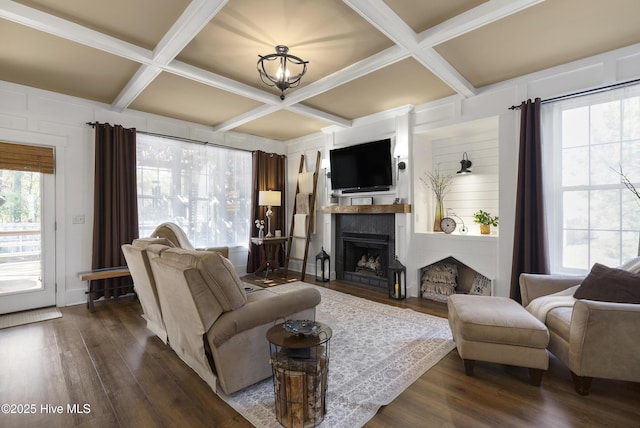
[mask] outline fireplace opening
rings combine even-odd
[[[389,260],[388,261],[389,247],[389,235],[343,232],[341,236],[343,244],[343,277],[345,280],[367,285],[371,285],[378,288],[387,289],[388,285],[387,271]]]

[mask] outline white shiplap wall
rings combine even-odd
[[[420,135],[415,144],[416,158],[423,161],[416,161],[416,175],[426,178],[426,171],[434,171],[437,166],[444,175],[451,174],[453,178],[444,202],[445,210],[449,209],[463,220],[469,229],[469,234],[479,234],[479,226],[473,222],[473,214],[481,209],[499,216],[499,177],[498,173],[499,151],[497,121],[493,119],[476,122],[475,126],[449,127],[430,131]],[[416,205],[417,217],[424,219],[416,224],[416,232],[432,232],[434,204],[433,191],[425,186],[421,186],[425,203]],[[460,162],[465,152],[472,163],[472,174],[466,175],[455,174],[460,168]]]

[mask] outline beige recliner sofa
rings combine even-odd
[[[163,223],[154,230],[151,237],[135,239],[131,244],[125,244],[121,246],[134,283],[134,288],[143,309],[143,317],[146,321],[147,327],[159,337],[163,342],[167,344],[167,335],[157,293],[156,283],[151,270],[150,259],[158,256],[164,250],[175,247],[189,249],[194,248],[182,229],[174,223]],[[216,251],[228,258],[229,254],[228,246],[208,248],[209,251]]]
[[[549,351],[565,363],[572,373],[576,392],[582,395],[587,395],[593,378],[601,378],[640,382],[640,305],[627,303],[614,303],[601,301],[573,299],[573,292],[567,293],[562,292],[581,283],[584,278],[575,276],[520,274],[520,286],[523,306],[531,310],[536,306],[543,309],[543,315],[538,314],[538,318],[543,317],[550,334]],[[560,293],[551,298],[554,293]]]
[[[160,305],[170,345],[180,357],[206,381],[215,392],[219,385],[225,393],[230,394],[271,376],[271,367],[269,363],[270,351],[265,332],[276,323],[289,319],[315,319],[315,307],[320,303],[320,292],[311,288],[300,289],[284,294],[276,294],[264,289],[247,293],[233,266],[227,258],[216,252],[199,251],[171,248],[161,252],[159,256],[151,260],[151,266],[156,282]]]
[[[134,283],[134,288],[142,307],[143,311],[142,317],[146,320],[147,328],[157,335],[164,343],[167,343],[167,336],[158,298],[155,281],[151,269],[150,258],[157,257],[163,251],[174,246],[167,239],[146,238],[134,240],[131,244],[125,244],[121,246],[124,255]]]

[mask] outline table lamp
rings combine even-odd
[[[266,214],[268,222],[268,231],[265,237],[272,237],[271,228],[270,226],[271,218],[273,215],[272,206],[281,206],[281,191],[276,191],[268,190],[266,191],[259,191],[259,199],[258,204],[261,206],[268,206]]]

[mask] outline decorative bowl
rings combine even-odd
[[[319,328],[318,324],[316,322],[308,320],[289,320],[284,323],[283,327],[286,331],[296,335],[314,335],[318,334]]]

